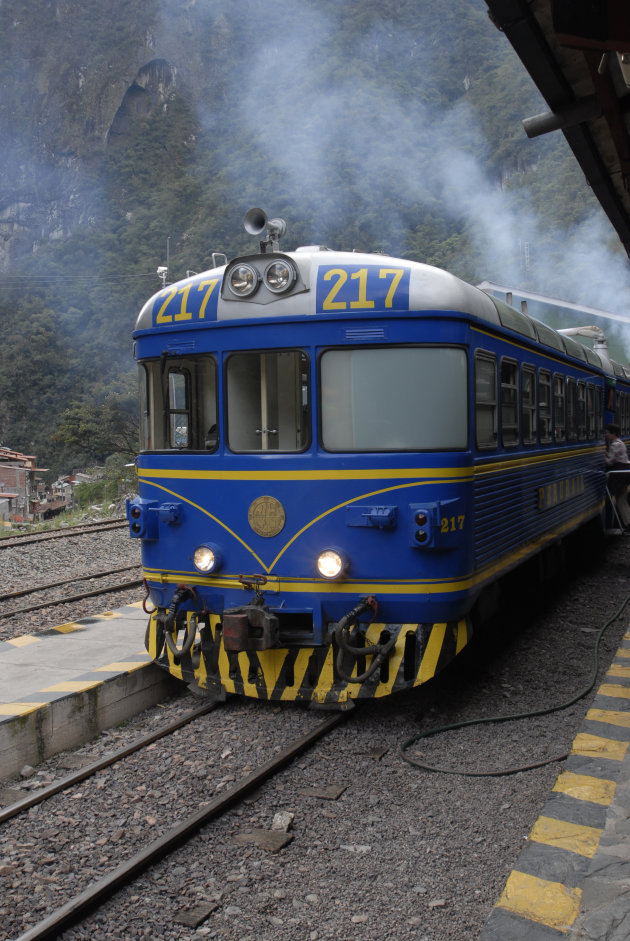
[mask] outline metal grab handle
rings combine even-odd
[[[278,431],[275,429],[270,429],[264,428],[262,429],[256,429],[256,434],[259,435],[263,434],[263,433],[271,435],[277,435]]]

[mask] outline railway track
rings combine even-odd
[[[335,713],[284,747],[270,759],[242,777],[227,790],[208,802],[204,802],[193,813],[183,816],[165,833],[118,866],[19,936],[18,941],[41,941],[59,936],[61,932],[72,926],[173,851],[194,837],[203,826],[218,819],[266,781],[278,774],[295,759],[347,718],[348,713]],[[31,795],[0,813],[0,824],[84,780],[88,777],[142,749],[188,724],[213,708],[209,703],[188,716],[89,766],[35,795]]]
[[[0,825],[31,808],[39,805],[53,796],[93,776],[103,769],[111,766],[164,737],[169,735],[191,723],[191,722],[215,708],[215,703],[206,703],[183,717],[169,723],[156,731],[137,739],[128,745],[90,763],[59,781],[47,786],[0,810]]]
[[[6,889],[0,900],[0,938],[15,939],[69,905],[82,924],[63,937],[123,938],[166,937],[183,941],[195,933],[178,915],[206,906],[208,936],[233,941],[275,941],[279,938],[397,937],[406,941],[427,937],[453,941],[478,936],[563,765],[547,765],[522,774],[479,778],[460,774],[519,766],[569,750],[589,705],[588,698],[561,712],[524,721],[466,727],[421,740],[413,750],[422,763],[457,772],[443,776],[401,762],[398,747],[423,729],[500,713],[510,715],[559,703],[581,687],[590,673],[595,635],[626,594],[630,541],[620,539],[606,548],[602,563],[567,584],[554,584],[551,601],[541,612],[527,583],[515,597],[518,624],[505,614],[485,641],[436,682],[412,693],[357,708],[353,721],[199,832],[196,838],[136,878],[132,888],[118,888],[110,901],[84,902],[89,883],[98,886],[144,846],[149,847],[205,801],[213,802],[319,720],[294,704],[245,703],[233,697],[206,718],[77,785],[7,819],[0,830],[0,870]],[[293,842],[279,853],[239,839],[254,828],[267,828],[278,810],[294,811]],[[74,755],[53,757],[29,777],[11,786],[26,790],[66,775]],[[101,742],[81,748],[91,759],[147,729],[143,719],[134,729],[112,729]],[[628,627],[624,616],[603,635],[600,680]],[[338,799],[314,794],[303,801],[302,790],[332,790],[341,785],[348,787]]]
[[[0,612],[0,619],[6,618],[64,604],[70,603],[118,591],[123,591],[140,586],[144,583],[141,577],[112,584],[108,583],[76,594],[48,597],[43,601],[5,611]],[[75,576],[71,578],[41,585],[27,587],[11,592],[0,595],[0,602],[10,602],[30,594],[45,594],[71,584],[91,581],[95,579],[105,579],[117,574],[139,570],[139,565],[132,565],[115,569]]]
[[[13,535],[0,538],[0,550],[56,540],[62,538],[70,538],[96,532],[106,531],[126,528],[128,524],[124,518],[116,518],[70,527],[60,530],[36,533],[25,533],[18,535]]]

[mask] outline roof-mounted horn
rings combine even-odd
[[[259,235],[266,231],[266,237],[260,241],[260,248],[262,254],[268,251],[279,251],[279,240],[286,232],[286,223],[283,219],[279,218],[268,219],[266,214],[261,208],[252,208],[246,214],[244,218],[244,226],[246,231],[250,234],[255,235]]]

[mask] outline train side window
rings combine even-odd
[[[168,405],[167,410],[169,434],[169,447],[174,448],[188,448],[190,444],[191,421],[190,410],[190,377],[188,371],[183,369],[170,369],[168,376]]]
[[[541,443],[549,443],[552,439],[552,408],[551,385],[551,375],[549,371],[540,369],[538,380],[538,433]]]
[[[310,417],[309,360],[303,352],[294,350],[274,350],[263,352],[243,352],[229,354],[226,365],[227,415],[228,440],[230,449],[237,452],[275,451],[292,452],[304,450],[310,442]]]
[[[603,437],[604,431],[603,399],[603,394],[602,389],[598,387],[595,390],[595,422],[596,436],[598,439]]]
[[[496,358],[491,354],[480,352],[475,353],[475,406],[476,440],[477,447],[481,449],[496,448],[497,444],[497,363]]]
[[[593,383],[588,383],[586,387],[586,433],[588,440],[593,440],[596,436],[596,391]]]
[[[575,377],[567,377],[566,384],[566,416],[567,438],[570,442],[577,440],[577,390]]]
[[[587,424],[586,409],[586,383],[582,380],[578,380],[577,385],[577,428],[578,440],[582,441],[586,439],[586,428]]]
[[[218,445],[217,422],[217,372],[215,359],[210,356],[195,356],[172,359],[150,360],[140,363],[141,391],[141,450],[165,450],[170,448],[200,450],[215,450]]]
[[[153,400],[151,390],[152,386],[153,374],[147,367],[145,363],[139,363],[138,378],[139,404],[139,418],[140,446],[141,450],[151,450],[154,437],[153,426],[154,414],[150,406]]]
[[[521,377],[522,388],[521,401],[521,414],[522,434],[523,444],[528,445],[535,443],[536,439],[536,372],[534,367],[529,365],[523,365]]]
[[[566,433],[565,402],[565,381],[563,376],[559,374],[554,374],[553,380],[554,386],[554,400],[555,442],[564,442]]]
[[[518,365],[516,361],[503,358],[501,362],[501,430],[503,447],[516,447],[519,442],[519,413],[518,409],[519,399],[519,382]]]

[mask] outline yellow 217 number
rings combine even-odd
[[[348,282],[348,272],[343,268],[334,268],[325,272],[322,278],[326,281],[333,281],[331,288],[323,302],[322,310],[327,311],[353,309],[374,309],[375,301],[367,299],[367,290],[368,268],[362,268],[351,274],[350,279],[357,282],[357,299],[349,302],[335,300],[342,287]],[[392,268],[381,268],[378,275],[379,279],[392,278],[385,299],[384,308],[391,308],[396,290],[404,273],[404,269]]]
[[[465,515],[462,515],[441,518],[440,523],[440,530],[442,534],[464,530]]]

